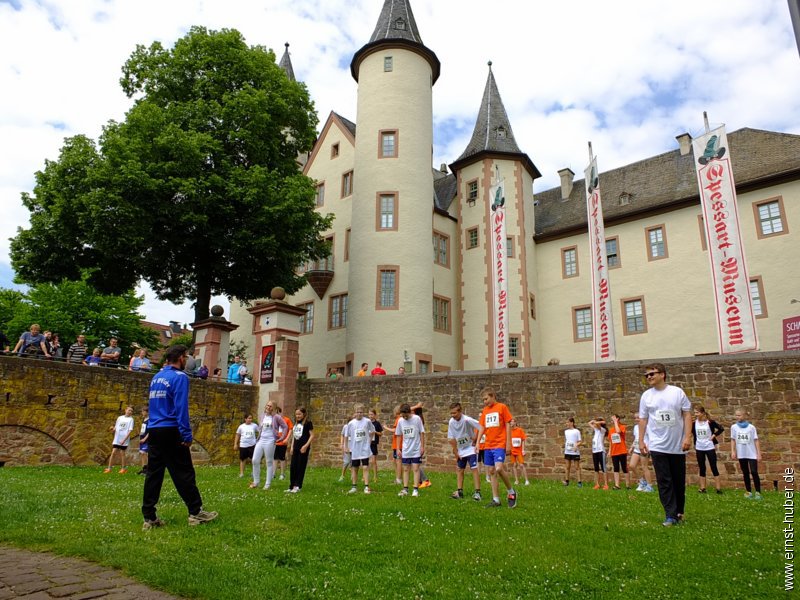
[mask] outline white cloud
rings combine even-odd
[[[490,60],[517,140],[543,173],[536,190],[558,185],[556,170],[568,166],[580,176],[587,160],[586,142],[591,140],[604,171],[675,148],[674,136],[686,131],[699,133],[704,109],[713,123],[726,122],[730,130],[747,126],[800,134],[800,63],[785,0],[674,0],[668,4],[636,1],[590,2],[583,0],[552,2],[410,0],[424,42],[442,61],[442,74],[433,91],[436,131],[433,164],[450,163],[461,154],[471,135]],[[168,47],[193,25],[240,30],[248,42],[272,48],[279,57],[288,41],[296,74],[308,86],[322,122],[332,109],[355,121],[357,87],[348,70],[352,53],[369,40],[380,10],[381,0],[296,0],[230,1],[188,0],[126,2],[122,0],[17,0],[16,5],[0,2],[0,133],[0,262],[9,264],[7,238],[27,223],[27,211],[21,206],[19,192],[33,189],[33,173],[43,166],[45,158],[55,159],[64,137],[82,133],[96,138],[107,119],[121,119],[130,103],[119,87],[120,68],[136,46],[158,40]],[[192,320],[174,315],[183,309],[162,308],[148,296],[146,310],[150,320]]]

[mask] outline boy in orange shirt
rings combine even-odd
[[[615,413],[612,417],[613,426],[609,430],[608,434],[610,441],[610,454],[612,459],[614,479],[614,490],[620,490],[620,468],[625,475],[626,489],[630,489],[630,475],[627,465],[626,429],[625,425],[621,423],[622,417]]]
[[[519,476],[521,472],[527,487],[529,483],[524,462],[524,457],[526,453],[525,446],[526,435],[523,429],[517,426],[516,422],[513,418],[511,421],[511,463],[514,476],[514,484],[519,485]]]
[[[493,499],[486,507],[491,508],[502,506],[500,502],[498,477],[502,480],[508,491],[507,498],[509,508],[515,508],[517,501],[517,494],[513,487],[504,467],[507,454],[511,455],[511,423],[513,418],[507,406],[497,401],[496,393],[492,387],[486,387],[480,392],[484,407],[479,419],[480,427],[477,436],[479,440],[485,435],[484,463],[489,470]]]

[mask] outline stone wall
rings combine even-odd
[[[645,361],[632,361],[608,365],[564,366],[461,373],[444,373],[421,376],[398,376],[354,378],[341,381],[311,380],[302,382],[298,390],[298,406],[306,405],[317,434],[311,459],[317,464],[340,465],[339,437],[342,425],[349,419],[354,403],[361,402],[368,408],[378,408],[381,423],[392,424],[393,407],[402,402],[425,401],[425,418],[429,436],[427,463],[434,469],[452,468],[452,456],[446,438],[450,402],[461,401],[466,414],[477,417],[482,407],[478,392],[485,386],[493,386],[528,435],[526,460],[529,475],[539,478],[560,478],[563,472],[563,430],[566,419],[573,415],[590,450],[583,449],[584,480],[591,478],[590,432],[587,422],[595,416],[609,417],[615,412],[623,415],[629,428],[628,443],[632,441],[633,415],[638,409],[639,396],[646,387],[642,375]],[[669,382],[683,387],[694,405],[701,404],[727,429],[719,453],[721,475],[731,483],[740,483],[739,467],[730,458],[729,432],[736,408],[746,407],[759,432],[763,456],[761,471],[769,487],[786,465],[800,466],[800,353],[778,352],[729,357],[709,356],[665,361],[669,374]],[[381,442],[380,461],[387,468],[391,447],[388,436]],[[690,475],[697,472],[695,454],[691,452],[688,462]]]
[[[0,360],[0,461],[9,466],[23,464],[100,464],[107,461],[111,449],[112,435],[108,430],[127,405],[133,405],[136,433],[140,425],[139,410],[146,403],[150,375],[117,369],[97,368],[2,356]],[[193,380],[190,389],[190,416],[195,438],[193,449],[196,462],[228,465],[238,459],[233,450],[233,440],[236,428],[242,421],[245,413],[254,411],[257,404],[257,388]],[[129,448],[129,458],[134,458],[138,449],[138,439]]]

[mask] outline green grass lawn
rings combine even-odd
[[[301,494],[283,494],[284,482],[276,481],[271,491],[247,489],[248,479],[238,479],[238,468],[199,467],[198,481],[207,509],[221,512],[215,523],[189,528],[186,510],[167,478],[158,513],[168,526],[142,533],[140,507],[143,478],[132,473],[103,475],[101,467],[0,468],[0,543],[86,558],[119,569],[151,586],[189,598],[502,598],[597,597],[623,594],[643,598],[699,597],[740,598],[775,597],[783,593],[782,495],[767,492],[762,503],[744,500],[740,490],[700,496],[692,486],[687,491],[687,522],[681,527],[665,528],[657,494],[565,488],[557,482],[534,481],[529,487],[520,487],[518,508],[488,509],[470,499],[450,500],[455,481],[454,474],[432,474],[433,485],[416,498],[398,498],[391,473],[384,472],[371,495],[347,495],[349,483],[339,483],[334,469],[310,469]]]

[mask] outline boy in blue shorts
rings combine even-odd
[[[480,427],[478,421],[462,413],[461,403],[455,402],[450,405],[450,413],[451,417],[448,424],[448,439],[457,463],[457,489],[450,497],[454,499],[463,499],[463,486],[466,467],[468,463],[473,476],[474,490],[472,497],[475,501],[481,501],[480,484],[480,474],[478,468],[476,448],[476,435]]]
[[[506,455],[510,455],[512,447],[511,436],[511,422],[514,418],[505,404],[498,402],[495,390],[488,386],[481,391],[481,397],[484,407],[479,420],[480,426],[477,436],[478,440],[485,435],[484,463],[489,470],[492,492],[492,500],[486,508],[493,508],[501,506],[499,492],[499,485],[498,478],[502,480],[507,490],[508,508],[514,508],[517,503],[517,494],[511,483],[505,468]]]
[[[413,471],[413,488],[412,497],[419,496],[421,458],[425,451],[425,429],[420,417],[412,413],[409,403],[405,403],[400,406],[400,418],[394,433],[401,451],[403,470],[403,488],[398,495],[402,497],[408,495],[408,489],[409,471]]]

